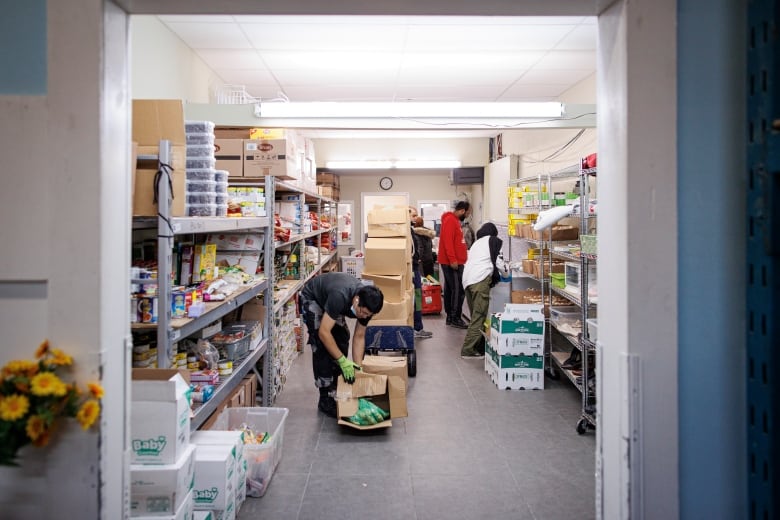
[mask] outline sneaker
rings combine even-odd
[[[424,330],[415,331],[414,336],[415,338],[424,339],[431,338],[433,335],[433,333],[429,331],[422,329]]]
[[[329,417],[336,418],[337,414],[337,408],[335,400],[331,397],[327,396],[321,396],[318,405],[318,409],[323,413]]]
[[[482,359],[485,357],[484,353],[474,352],[470,353],[461,353],[461,358],[464,359]]]

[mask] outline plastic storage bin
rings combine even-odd
[[[248,353],[251,340],[251,332],[244,326],[236,326],[232,324],[210,338],[210,342],[215,346],[220,353],[220,358],[235,361],[239,359]]]
[[[205,133],[188,132],[186,135],[186,145],[214,145],[215,137],[213,133]]]
[[[186,145],[186,155],[187,159],[212,158],[214,157],[215,151],[213,145]]]
[[[217,183],[221,183],[227,185],[229,176],[229,172],[225,170],[214,170],[215,176],[214,174],[214,179]]]
[[[212,430],[238,430],[247,427],[252,430],[255,434],[267,432],[270,436],[269,440],[261,444],[244,444],[244,454],[247,464],[246,483],[248,497],[262,497],[265,493],[275,470],[282,456],[284,425],[289,412],[287,408],[239,407],[224,409],[213,425]]]
[[[196,158],[186,157],[186,169],[213,169],[216,164],[216,160],[213,156],[211,157],[204,157]]]
[[[581,317],[582,313],[579,307],[572,305],[570,306],[554,306],[550,307],[550,321],[555,327],[559,329],[562,327],[570,327],[574,329],[581,329]]]
[[[190,181],[215,181],[216,170],[212,169],[190,169],[186,171],[186,179]]]
[[[550,273],[551,282],[553,286],[559,288],[563,289],[566,284],[565,273]]]
[[[186,192],[186,200],[187,204],[195,205],[214,204],[217,202],[217,198],[216,194],[212,193],[204,192]]]
[[[187,180],[185,184],[185,192],[198,193],[206,192],[209,193],[216,193],[216,183],[213,181],[203,181]]]
[[[210,121],[203,121],[185,120],[185,131],[187,134],[192,133],[202,134],[204,133],[213,135],[215,128],[215,123]]]
[[[362,273],[364,262],[364,257],[354,257],[346,256],[341,258],[341,262],[342,272],[347,273],[358,278],[362,277]]]
[[[216,204],[186,204],[186,212],[188,216],[195,217],[205,217],[216,216],[216,212],[217,208]]]

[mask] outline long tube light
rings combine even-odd
[[[563,105],[558,102],[267,102],[260,103],[258,116],[265,118],[435,118],[479,118],[492,119],[499,118],[508,119],[531,118],[560,118],[563,113]]]
[[[326,161],[326,168],[335,170],[348,169],[423,169],[448,168],[456,168],[461,166],[461,161],[455,160],[344,160],[342,161]]]

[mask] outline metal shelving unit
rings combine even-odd
[[[170,216],[172,196],[169,183],[169,169],[164,166],[170,163],[170,141],[160,141],[159,156],[141,158],[158,160],[161,175],[158,180],[158,218],[133,218],[133,230],[152,229],[157,228],[157,243],[158,319],[156,324],[132,324],[132,330],[156,329],[158,354],[157,367],[168,368],[170,364],[172,344],[195,333],[216,320],[239,308],[252,299],[262,294],[266,302],[270,294],[268,278],[273,272],[273,264],[271,260],[270,219],[266,217],[234,218],[230,217],[174,217]],[[266,277],[247,287],[243,287],[223,301],[206,303],[206,310],[197,318],[171,319],[171,285],[172,255],[175,236],[220,232],[251,231],[260,230],[266,237],[264,249],[264,271]],[[207,402],[195,409],[191,424],[191,429],[197,429],[229,394],[238,386],[245,375],[253,370],[257,373],[255,365],[262,357],[263,365],[261,383],[269,380],[271,360],[267,352],[270,320],[267,314],[263,326],[263,334],[255,343],[250,353],[236,363],[233,373],[217,386],[214,396]],[[264,391],[262,405],[271,406]],[[266,198],[266,206],[273,202]],[[149,283],[149,279],[138,282]]]

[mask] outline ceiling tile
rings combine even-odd
[[[346,68],[345,70],[325,69],[308,70],[300,69],[286,69],[282,68],[271,71],[282,85],[312,85],[332,83],[341,84],[349,84],[369,86],[374,86],[380,84],[394,84],[397,78],[397,72],[389,69],[369,72]]]
[[[538,63],[534,65],[533,69],[590,69],[595,70],[596,64],[596,53],[594,49],[590,51],[551,51],[541,59]]]
[[[436,50],[492,51],[501,50],[545,50],[555,46],[562,38],[572,30],[575,26],[565,25],[548,25],[544,26],[522,25],[488,25],[480,26],[458,25],[426,25],[422,26],[410,26],[406,49],[411,50],[429,49]]]
[[[159,15],[158,17],[162,22],[167,23],[183,22],[207,24],[222,23],[235,23],[234,17],[231,15]]]
[[[229,50],[225,49],[201,49],[198,54],[210,68],[216,71],[230,69],[266,69],[264,62],[256,51],[236,49]]]
[[[425,70],[433,67],[454,70],[487,70],[494,69],[499,72],[509,70],[517,72],[525,70],[534,65],[544,56],[544,52],[534,51],[525,52],[492,52],[488,53],[482,52],[427,52],[405,53],[401,65],[401,71],[407,73],[419,70]]]
[[[171,30],[179,36],[185,44],[194,49],[241,49],[252,48],[249,42],[243,35],[236,24],[228,23],[183,23],[177,22],[168,24]]]
[[[291,101],[296,101],[300,102],[309,101],[392,101],[394,92],[392,85],[381,85],[368,88],[361,86],[357,86],[350,84],[344,84],[340,85],[292,86],[285,88],[285,93]]]
[[[418,84],[408,85],[400,84],[396,89],[396,100],[437,101],[493,101],[501,94],[505,87],[504,84],[488,85],[422,85]]]
[[[575,28],[561,40],[555,48],[557,50],[595,50],[597,41],[597,25],[580,25]]]
[[[382,52],[321,52],[313,49],[306,51],[275,51],[262,53],[263,58],[269,69],[335,70],[340,71],[370,71],[397,70],[401,57],[400,53]]]
[[[507,101],[541,100],[554,100],[569,88],[569,84],[535,84],[531,85],[523,84],[515,84],[507,89],[501,96],[500,101]]]
[[[289,50],[316,49],[321,51],[336,50],[397,50],[402,48],[406,31],[406,27],[381,24],[350,25],[330,23],[318,25],[290,24],[242,24],[241,28],[255,48],[266,50]]]
[[[528,71],[518,80],[517,84],[530,85],[573,85],[577,83],[588,76],[593,73],[593,69],[584,69],[548,69],[542,70],[536,69],[532,69]]]
[[[256,69],[250,70],[227,69],[218,71],[219,76],[227,83],[231,84],[246,85],[250,85],[277,86],[278,84],[273,75],[266,71]]]

